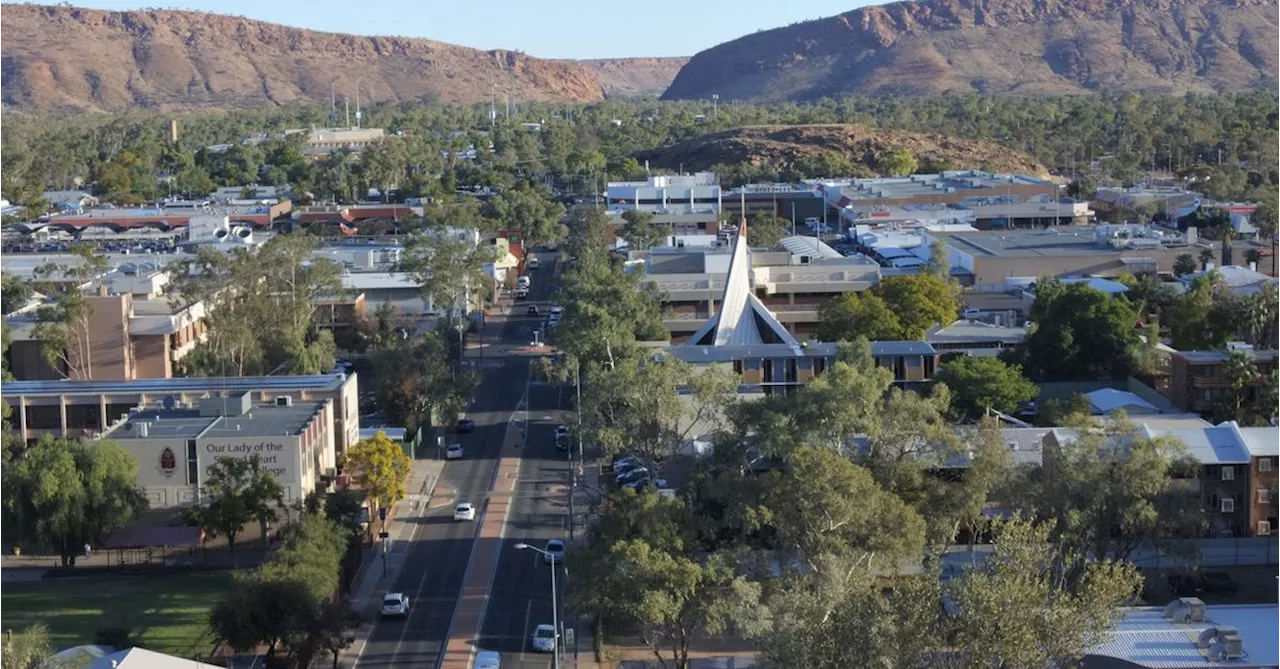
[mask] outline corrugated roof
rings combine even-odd
[[[1280,427],[1257,427],[1239,428],[1246,448],[1253,457],[1275,457],[1280,456]]]
[[[816,237],[800,235],[784,237],[781,241],[782,246],[793,255],[805,255],[824,258],[843,258],[843,255]]]
[[[1163,607],[1147,607],[1122,610],[1125,616],[1117,621],[1111,640],[1090,649],[1088,654],[1122,659],[1136,666],[1157,669],[1179,669],[1191,667],[1218,666],[1264,667],[1277,665],[1280,660],[1276,631],[1280,621],[1280,608],[1272,605],[1207,606],[1206,622],[1182,624],[1176,624],[1162,617]],[[1196,641],[1202,631],[1220,625],[1234,626],[1239,631],[1247,657],[1244,661],[1229,661],[1211,665],[1203,651],[1197,647]]]
[[[1103,388],[1085,394],[1096,412],[1106,414],[1117,409],[1123,409],[1130,410],[1134,409],[1149,410],[1158,413],[1158,408],[1134,393],[1110,388]]]

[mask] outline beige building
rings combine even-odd
[[[818,309],[829,300],[843,293],[866,290],[880,283],[880,267],[864,257],[845,257],[814,237],[785,237],[780,251],[752,251],[745,260],[751,264],[741,278],[760,301],[791,334],[802,338],[814,332],[818,321]],[[662,248],[632,255],[645,263],[646,280],[667,296],[670,307],[663,324],[676,344],[684,341],[724,307],[724,294],[732,256],[730,245],[715,247]]]
[[[11,329],[11,346],[8,353],[10,369],[17,380],[33,380],[70,378],[80,380],[124,380],[172,377],[181,361],[205,335],[205,305],[201,302],[171,302],[164,290],[169,281],[168,273],[149,263],[126,263],[111,272],[84,285],[92,314],[83,335],[87,341],[87,354],[78,347],[70,347],[56,369],[41,354],[42,344],[34,338],[37,304],[7,317],[6,321]]]
[[[284,396],[297,405],[331,402],[332,406],[332,432],[338,454],[357,442],[359,433],[358,379],[356,375],[332,374],[313,376],[213,377],[161,379],[140,379],[133,381],[15,381],[0,385],[0,394],[13,411],[9,427],[29,441],[45,434],[66,438],[95,437],[115,428],[137,410],[197,410],[202,399],[229,393],[248,394],[255,404],[275,404]]]
[[[185,506],[199,503],[208,493],[203,489],[211,468],[222,456],[247,460],[256,455],[263,470],[271,474],[283,488],[286,503],[302,500],[322,482],[336,479],[336,456],[332,399],[295,403],[287,396],[270,404],[254,404],[252,393],[242,392],[227,396],[201,398],[194,408],[170,409],[146,409],[132,413],[101,436],[113,440],[133,455],[139,464],[137,481],[153,509]]]

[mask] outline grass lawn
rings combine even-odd
[[[96,630],[113,627],[127,627],[148,649],[181,657],[206,656],[212,651],[213,639],[208,627],[209,610],[229,588],[230,571],[166,575],[89,577],[45,580],[37,583],[7,583],[0,594],[0,622],[5,629],[20,630],[39,621],[48,627],[55,647],[93,643]]]

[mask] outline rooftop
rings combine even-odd
[[[1157,407],[1134,393],[1111,388],[1103,388],[1084,394],[1089,400],[1094,412],[1098,414],[1108,414],[1117,409],[1121,409],[1131,412],[1135,410],[1154,412],[1160,411]]]
[[[752,358],[770,359],[794,357],[822,357],[829,358],[837,355],[838,347],[836,343],[804,343],[797,346],[785,344],[769,344],[714,346],[693,346],[689,344],[667,348],[666,353],[691,363],[710,362],[724,362]],[[935,349],[927,342],[907,341],[872,341],[870,345],[872,357],[907,355],[936,355]]]
[[[241,437],[292,436],[299,434],[324,407],[324,402],[306,402],[287,407],[256,405],[243,415],[223,416],[202,416],[201,411],[192,409],[140,411],[130,416],[128,420],[107,433],[111,439],[119,441],[133,439],[180,439]]]
[[[1125,609],[1113,632],[1112,639],[1091,649],[1089,654],[1118,658],[1137,666],[1155,669],[1180,669],[1186,667],[1220,666],[1227,667],[1253,667],[1276,666],[1280,661],[1276,632],[1280,610],[1275,604],[1234,606],[1216,605],[1207,607],[1206,622],[1174,623],[1162,617],[1163,607],[1148,607]],[[1225,624],[1238,629],[1247,657],[1241,661],[1227,661],[1211,664],[1204,651],[1198,648],[1197,639],[1203,630]]]
[[[1177,351],[1178,355],[1195,364],[1208,364],[1225,362],[1233,351]],[[1261,350],[1250,348],[1240,348],[1236,349],[1253,357],[1256,362],[1274,362],[1277,358],[1277,352],[1270,350]]]
[[[939,174],[922,174],[896,178],[854,179],[841,189],[841,194],[854,200],[865,199],[895,199],[963,191],[990,189],[993,195],[1001,195],[999,189],[1011,186],[1044,186],[1051,189],[1051,182],[1024,174],[997,174],[973,170],[945,171]]]
[[[954,249],[978,257],[1052,257],[1107,254],[1140,254],[1142,249],[1118,249],[1098,244],[1093,226],[1060,226],[1042,230],[1008,230],[940,233],[939,237]]]
[[[1027,332],[1025,327],[997,325],[975,320],[962,319],[944,327],[937,327],[926,334],[925,338],[927,342],[938,344],[955,343],[984,342],[996,341],[1013,344],[1019,343],[1025,340]]]
[[[17,381],[4,383],[0,390],[0,396],[5,398],[25,396],[57,396],[61,395],[171,393],[219,391],[233,392],[240,391],[261,392],[294,390],[335,391],[344,385],[348,377],[342,373],[325,375],[299,376],[215,377],[201,377],[158,379],[139,379],[128,381],[81,381],[65,380]]]

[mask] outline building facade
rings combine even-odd
[[[202,399],[226,393],[248,393],[255,404],[275,403],[279,397],[289,397],[296,403],[332,401],[334,447],[340,453],[358,441],[359,427],[358,381],[356,375],[332,374],[315,376],[217,377],[158,379],[141,379],[133,381],[22,381],[5,383],[0,389],[3,399],[13,410],[9,427],[28,441],[45,434],[67,438],[96,437],[130,416],[136,410],[196,409]]]
[[[1214,410],[1221,399],[1231,392],[1230,384],[1224,373],[1225,364],[1232,350],[1222,351],[1175,351],[1169,354],[1170,365],[1169,398],[1179,410],[1200,413]],[[1229,349],[1242,351],[1253,358],[1257,367],[1257,376],[1249,391],[1256,392],[1276,368],[1278,352],[1254,349],[1238,343],[1229,345]]]
[[[691,175],[666,175],[652,176],[645,182],[611,182],[607,184],[606,207],[609,211],[623,211],[634,209],[658,213],[694,213],[703,212],[718,213],[722,207],[722,194],[715,173],[701,172]]]
[[[198,504],[207,498],[206,481],[219,458],[247,459],[257,456],[260,466],[281,485],[286,503],[301,501],[324,480],[336,479],[336,456],[332,399],[295,404],[287,395],[269,404],[254,404],[251,393],[244,392],[223,397],[201,398],[192,409],[148,409],[135,412],[102,434],[130,452],[139,464],[137,482],[154,510]]]

